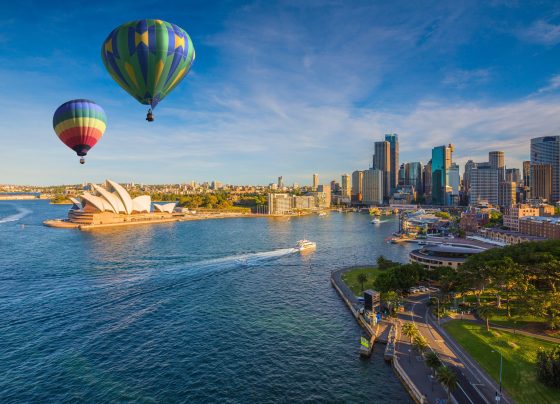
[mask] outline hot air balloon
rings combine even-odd
[[[184,30],[176,25],[158,19],[144,19],[123,24],[111,32],[103,44],[101,54],[104,65],[114,80],[126,91],[141,103],[150,106],[146,120],[152,122],[154,119],[152,110],[177,86],[190,70],[195,58],[195,50],[190,37]]]
[[[84,157],[91,148],[95,145],[105,132],[107,119],[104,111],[99,105],[92,101],[85,99],[75,99],[67,102],[58,107],[53,116],[53,128],[60,140],[80,156],[80,163],[84,165]]]

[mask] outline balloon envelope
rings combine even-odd
[[[103,44],[101,52],[103,63],[114,80],[125,90],[142,104],[149,105],[153,108],[174,88],[180,83],[190,70],[195,58],[195,50],[190,37],[183,29],[173,24],[158,19],[144,19],[123,24],[111,32]]]
[[[78,156],[85,156],[90,149],[95,145],[105,132],[107,119],[104,110],[94,102],[86,99],[75,99],[67,102],[58,107],[53,116],[53,126],[54,130],[61,141],[76,152]]]

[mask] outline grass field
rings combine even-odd
[[[359,274],[362,273],[366,274],[367,280],[364,284],[364,290],[373,289],[373,284],[377,275],[382,271],[374,267],[360,267],[348,271],[342,274],[342,279],[346,284],[353,292],[357,296],[361,295],[363,291],[361,285],[357,279]]]
[[[495,351],[501,352],[503,356],[503,374],[502,379],[503,387],[514,401],[518,403],[547,403],[560,402],[560,391],[548,387],[538,381],[536,377],[535,360],[538,347],[548,349],[554,346],[555,344],[515,334],[493,330],[487,332],[484,325],[456,320],[443,325],[449,333],[490,375],[495,381],[499,382],[500,355]]]

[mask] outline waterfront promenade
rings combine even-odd
[[[411,396],[417,402],[432,403],[447,399],[447,391],[433,376],[433,371],[426,365],[424,359],[412,346],[409,339],[400,332],[402,325],[407,322],[411,322],[415,324],[422,336],[426,338],[430,349],[436,353],[444,365],[453,369],[457,376],[457,387],[452,393],[453,402],[472,404],[496,402],[496,394],[499,389],[497,385],[459,345],[442,330],[432,318],[426,305],[428,298],[428,294],[420,294],[405,299],[405,311],[398,314],[397,329],[396,355],[392,365],[395,371]],[[342,279],[341,275],[346,271],[353,268],[345,268],[331,272],[331,282],[360,324],[364,327],[359,314],[360,303]],[[504,392],[500,403],[514,403]]]

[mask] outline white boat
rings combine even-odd
[[[381,220],[377,217],[376,217],[372,219],[371,222],[373,224],[380,224],[381,222]]]
[[[296,249],[300,252],[304,252],[314,250],[316,249],[316,243],[308,240],[300,240],[297,242],[297,246]]]
[[[320,212],[319,212],[318,216],[324,217],[322,216],[327,216],[327,212],[322,211]]]

